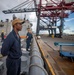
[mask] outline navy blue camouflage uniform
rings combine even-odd
[[[2,31],[1,36],[1,42],[5,41],[4,40],[4,33]]]
[[[21,46],[20,37],[18,38],[14,30],[13,29],[4,41],[3,45],[2,43],[1,53],[3,56],[7,56],[6,63],[7,71],[7,75],[20,75],[21,63],[21,58],[20,58],[22,54],[21,50]]]
[[[31,41],[33,37],[31,33],[28,32],[27,34],[28,38],[26,40],[26,49],[28,52],[28,50],[30,46]]]

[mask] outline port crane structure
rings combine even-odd
[[[33,12],[36,12],[37,20],[37,24],[36,35],[39,35],[39,31],[42,30],[48,30],[49,34],[49,35],[53,35],[53,33],[56,37],[57,35],[57,31],[56,30],[58,27],[59,31],[59,37],[61,37],[63,33],[64,22],[64,18],[68,18],[69,15],[74,12],[74,2],[73,1],[69,2],[65,2],[68,0],[49,0],[51,1],[47,0],[26,0],[26,1],[16,6],[11,9],[5,10],[3,10],[3,13],[7,14],[16,13]],[[58,21],[60,21],[60,25],[57,25]],[[69,12],[71,13],[68,13]]]

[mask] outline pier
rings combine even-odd
[[[74,75],[74,34],[67,34],[66,30],[64,33],[64,30],[68,29],[69,31],[69,28],[66,24],[66,28],[64,28],[65,24],[68,20],[66,19],[71,15],[72,18],[71,19],[73,20],[72,14],[74,13],[74,0],[69,1],[67,0],[37,0],[26,0],[22,3],[19,3],[19,5],[17,5],[11,8],[7,9],[3,9],[2,12],[5,14],[13,14],[12,19],[13,20],[6,19],[6,21],[1,20],[0,23],[0,35],[3,31],[4,33],[4,40],[6,39],[9,34],[14,28],[12,28],[12,21],[16,19],[17,18],[15,14],[20,13],[28,13],[35,12],[35,16],[34,22],[32,22],[32,20],[28,20],[26,16],[30,16],[26,14],[24,14],[24,18],[20,19],[23,21],[22,28],[22,29],[19,33],[21,40],[20,39],[21,43],[20,50],[22,51],[21,62],[21,70],[20,75]],[[0,75],[6,75],[7,68],[6,67],[6,58],[9,56],[2,56],[1,51],[2,46],[3,42],[1,40],[1,34],[0,37]],[[29,28],[32,32],[33,38],[31,41],[30,46],[28,52],[26,49],[26,41],[27,37],[26,35],[28,31]],[[40,35],[40,31],[44,31],[47,30],[48,32],[48,34],[47,34],[43,32]],[[74,32],[74,30],[71,30],[71,32]],[[34,28],[32,28],[34,25],[35,27]],[[38,24],[36,25],[35,22],[36,23]],[[72,26],[70,25],[69,25],[70,27]],[[34,15],[30,15],[33,16],[34,16]],[[33,24],[31,23],[35,23],[34,24]],[[36,28],[36,31],[35,29],[36,26]],[[32,19],[32,17],[30,18]]]

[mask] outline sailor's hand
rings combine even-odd
[[[28,36],[25,37],[28,38]]]

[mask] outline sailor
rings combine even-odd
[[[21,65],[21,58],[20,58],[22,54],[21,49],[21,44],[20,37],[18,33],[20,30],[21,32],[22,26],[23,21],[19,19],[14,19],[12,22],[13,29],[9,34],[4,41],[2,45],[1,52],[1,53],[3,56],[7,56],[6,63],[7,71],[7,75],[20,75],[20,71],[21,67],[20,69]]]
[[[1,42],[5,41],[4,40],[4,31],[2,29],[1,36]]]
[[[31,32],[30,28],[26,29],[28,30],[26,37],[26,49],[28,52],[31,44],[31,41],[33,37],[32,34],[32,30]]]

